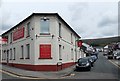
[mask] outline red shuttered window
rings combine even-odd
[[[40,50],[40,54],[39,58],[42,59],[51,59],[51,45],[49,44],[41,44],[39,48],[40,48],[39,52]]]

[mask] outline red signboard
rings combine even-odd
[[[81,47],[82,45],[82,41],[80,39],[77,43],[78,47]]]
[[[49,44],[44,44],[40,45],[40,57],[39,58],[47,59],[51,58],[51,45]]]
[[[1,38],[0,41],[5,42],[7,42],[7,38]]]
[[[24,37],[24,27],[20,27],[22,28],[18,28],[14,33],[13,31],[13,41],[15,41],[16,40]]]

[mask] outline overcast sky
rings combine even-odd
[[[116,0],[92,0],[90,1],[86,0],[70,0],[68,1],[60,0],[54,1],[56,0],[51,0],[51,2],[48,0],[41,1],[39,0],[25,0],[27,1],[21,0],[3,0],[5,1],[0,1],[0,28],[0,34],[1,34],[17,24],[31,14],[37,12],[41,13],[46,12],[53,12],[57,13],[73,28],[83,39],[86,38],[93,38],[106,37],[117,36],[118,34],[118,1]]]

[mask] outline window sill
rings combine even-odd
[[[52,57],[48,58],[37,58],[40,59],[52,59]]]
[[[9,43],[12,44],[12,42]]]
[[[63,59],[58,59],[61,60]]]
[[[31,59],[29,58],[24,58],[27,59]]]
[[[29,36],[31,35],[27,36],[25,37],[27,38],[31,37]]]
[[[25,58],[21,58],[19,59],[23,59]]]
[[[60,35],[59,38],[62,38]]]
[[[40,35],[50,35],[50,33],[40,33]]]

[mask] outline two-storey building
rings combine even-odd
[[[68,67],[74,64],[75,64],[76,60],[79,58],[84,56],[81,51],[79,47],[77,45],[77,40],[81,39],[80,38],[80,37],[64,20],[56,13],[33,13],[28,17],[15,26],[9,30],[2,34],[2,37],[7,39],[7,43],[3,45],[2,58],[2,63],[5,64],[11,65],[11,66],[29,70],[40,71],[57,71]]]

